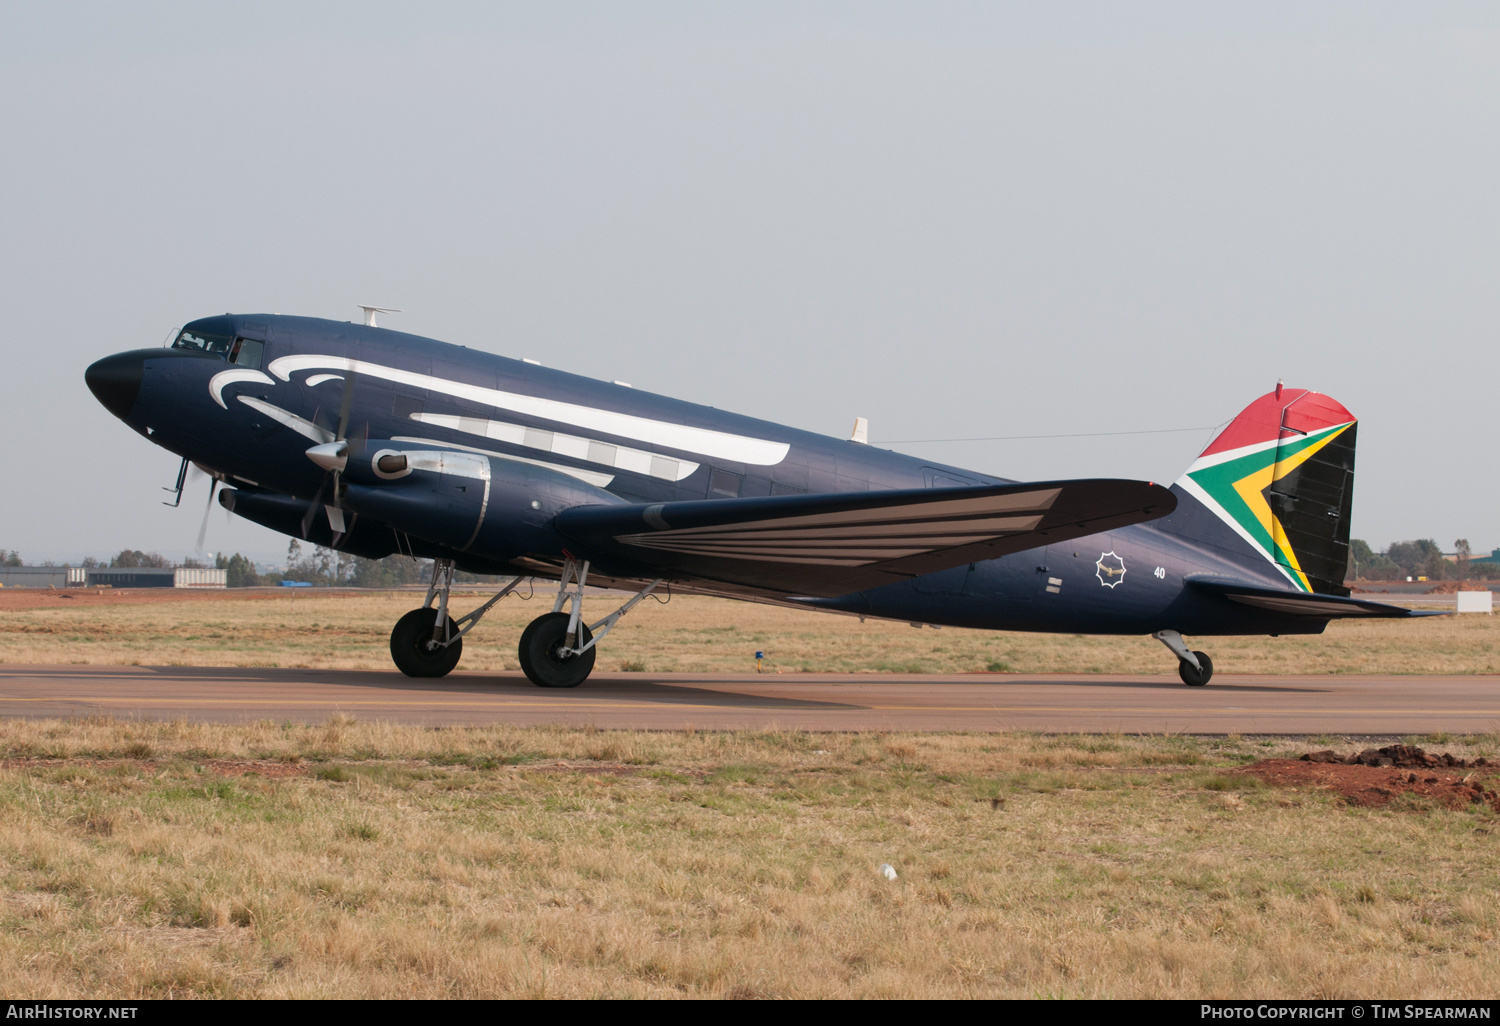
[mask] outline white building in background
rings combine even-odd
[[[200,568],[145,568],[19,567],[0,567],[0,586],[42,588],[92,587],[137,588],[226,588],[228,571],[222,569]]]

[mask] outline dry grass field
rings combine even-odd
[[[709,598],[677,596],[665,606],[649,599],[634,609],[600,648],[599,668],[669,672],[746,672],[754,669],[754,651],[766,651],[768,670],[911,673],[972,671],[1170,673],[1172,658],[1159,644],[1145,637],[1096,637],[924,628],[903,624]],[[10,592],[0,601],[0,662],[38,664],[176,665],[388,669],[388,631],[399,616],[422,601],[418,593],[311,592],[296,593],[214,594],[161,601],[146,593],[100,597],[83,592],[65,601],[55,592],[46,605],[18,603]],[[1219,673],[1500,673],[1500,617],[1466,616],[1403,621],[1336,621],[1318,636],[1189,639],[1209,651]],[[550,609],[552,591],[540,588],[531,602],[508,597],[465,640],[463,670],[517,669],[515,643],[527,621]],[[618,599],[589,599],[584,610],[598,618],[616,606]],[[454,596],[455,611],[464,612],[482,602],[482,596]]]
[[[1263,756],[1297,754],[1309,745],[1250,738],[641,733],[505,728],[465,730],[394,727],[340,719],[316,726],[0,721],[0,992],[5,998],[213,996],[491,997],[925,997],[1493,997],[1500,974],[1500,817],[1477,806],[1457,812],[1411,800],[1373,811],[1316,790],[1272,790],[1235,769]],[[1500,755],[1500,736],[1436,739],[1457,755]]]
[[[1500,816],[1480,805],[1456,810],[1406,794],[1382,808],[1360,808],[1318,788],[1275,789],[1237,770],[1254,760],[1349,744],[1345,740],[1097,736],[604,732],[555,728],[428,729],[338,719],[316,725],[0,720],[0,995],[7,998],[216,996],[883,997],[1492,997],[1500,969]],[[0,600],[0,662],[388,668],[387,630],[419,595],[295,594]],[[637,608],[605,645],[601,667],[679,671],[749,671],[760,648],[774,670],[1168,672],[1168,656],[1154,641],[933,629],[681,596]],[[1479,617],[1336,624],[1315,638],[1214,639],[1209,644],[1220,672],[1500,673],[1500,625]],[[465,669],[514,668],[514,637],[551,599],[507,600],[466,643]],[[1500,735],[1421,740],[1462,757],[1500,757]]]

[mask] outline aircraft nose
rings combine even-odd
[[[127,352],[106,357],[90,365],[85,372],[85,380],[88,387],[102,405],[119,418],[125,419],[133,408],[142,383],[145,357],[141,353]]]

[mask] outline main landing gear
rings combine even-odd
[[[604,619],[588,625],[581,618],[582,600],[589,562],[566,558],[553,611],[536,619],[524,630],[519,643],[519,662],[527,677],[539,687],[568,688],[579,686],[593,670],[597,643],[610,632],[622,616],[657,589],[663,580],[658,578]],[[495,604],[512,592],[523,579],[519,575],[483,605],[455,621],[447,612],[455,564],[450,560],[437,560],[423,607],[408,612],[397,622],[390,636],[390,652],[397,667],[409,677],[439,678],[451,672],[461,659],[463,638]]]
[[[663,580],[656,579],[607,617],[590,625],[583,621],[581,615],[583,592],[590,562],[567,557],[562,570],[559,589],[552,612],[537,618],[523,632],[519,644],[519,660],[523,672],[536,686],[548,688],[571,688],[580,685],[592,671],[596,656],[596,646],[631,608],[656,590]]]
[[[1161,630],[1151,636],[1161,642],[1179,658],[1179,674],[1184,683],[1189,686],[1205,686],[1212,677],[1213,669],[1212,661],[1206,653],[1199,651],[1190,651],[1179,633],[1173,630]]]
[[[486,612],[518,586],[523,577],[516,576],[498,593],[481,606],[456,621],[448,615],[449,596],[454,572],[453,560],[438,560],[434,562],[433,575],[423,607],[410,611],[398,620],[390,635],[390,652],[396,665],[406,676],[433,678],[445,676],[456,667],[461,657],[463,636],[475,626]]]

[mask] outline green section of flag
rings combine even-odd
[[[1296,568],[1299,564],[1294,555],[1277,544],[1266,524],[1246,502],[1234,485],[1245,479],[1259,474],[1279,460],[1290,458],[1310,447],[1316,446],[1332,432],[1340,430],[1348,425],[1337,425],[1305,436],[1295,441],[1272,446],[1237,458],[1189,472],[1188,476],[1236,523],[1240,525],[1271,560],[1294,571],[1291,576],[1300,590],[1311,591]],[[1267,504],[1267,522],[1276,517]]]

